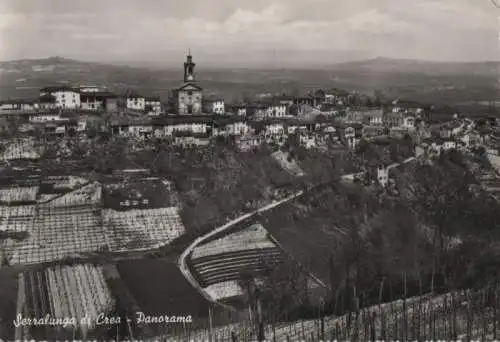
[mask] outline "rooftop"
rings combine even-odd
[[[45,87],[40,89],[40,92],[44,92],[51,93],[61,91],[71,91],[77,93],[79,93],[79,90],[71,87],[69,86],[62,85],[58,86],[53,86]]]

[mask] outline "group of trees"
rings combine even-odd
[[[263,224],[294,258],[324,281],[330,289],[325,306],[326,312],[341,314],[355,307],[369,305],[406,296],[413,296],[428,292],[485,286],[500,280],[498,247],[500,243],[500,218],[497,201],[484,192],[473,192],[470,185],[476,182],[465,165],[464,157],[458,152],[444,153],[433,165],[414,163],[408,164],[396,174],[396,185],[400,191],[379,196],[360,187],[332,183],[314,191],[262,219]],[[269,275],[268,284],[273,284],[274,288],[282,287],[289,298],[304,299],[304,288],[289,289],[286,284],[299,278],[289,267],[276,267],[276,273]],[[279,305],[285,301],[279,296],[269,307],[277,306],[276,316],[285,309]],[[286,310],[292,311],[304,303],[287,300]]]

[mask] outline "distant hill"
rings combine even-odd
[[[418,73],[432,74],[436,75],[486,75],[491,76],[496,75],[500,75],[500,62],[496,61],[474,62],[447,62],[427,61],[407,59],[396,59],[384,57],[378,57],[376,58],[351,62],[337,63],[331,67],[336,70],[360,70],[376,72]]]
[[[499,100],[498,81],[499,62],[458,63],[454,62],[434,62],[381,58],[334,64],[322,67],[269,69],[245,68],[211,68],[198,63],[196,70],[198,79],[206,92],[223,95],[227,100],[238,99],[261,92],[280,93],[302,93],[315,88],[339,88],[372,94],[374,90],[378,90],[390,97],[407,98],[425,102],[452,104],[457,103],[486,103]],[[145,95],[159,95],[164,101],[168,98],[171,89],[177,86],[182,80],[182,63],[176,68],[157,68],[135,67],[80,61],[59,57],[52,57],[45,59],[20,60],[0,62],[0,99],[35,97],[40,87],[59,84],[88,84],[107,85],[111,91],[122,93],[129,89],[134,89]]]

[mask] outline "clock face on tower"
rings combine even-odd
[[[194,75],[188,75],[187,78],[188,81],[192,81],[194,79],[193,76]]]

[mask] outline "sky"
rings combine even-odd
[[[382,56],[387,57],[445,61],[471,61],[500,60],[500,8],[495,7],[490,0],[83,0],[0,0],[0,60],[6,60],[55,56],[103,62],[148,63],[168,66],[182,61],[189,47],[196,62],[214,65],[243,65],[292,63],[299,64],[327,64]]]

